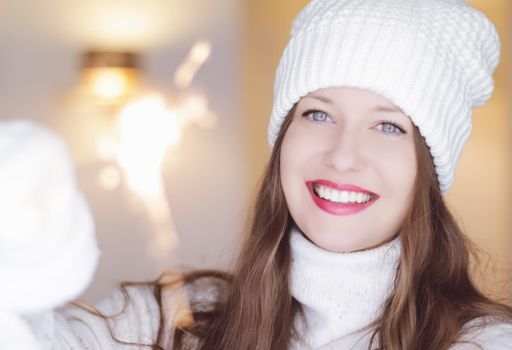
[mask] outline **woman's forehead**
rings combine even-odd
[[[346,87],[332,87],[320,89],[310,93],[302,98],[301,100],[315,100],[320,101],[326,104],[330,104],[334,106],[349,106],[353,108],[369,109],[378,112],[395,112],[405,114],[400,108],[383,96],[371,90],[352,87]]]

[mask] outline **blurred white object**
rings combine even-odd
[[[3,332],[0,332],[0,342],[3,350],[40,350],[41,348],[26,322],[19,315],[12,313],[0,311],[0,328]]]
[[[94,234],[94,224],[85,200],[77,187],[71,158],[65,145],[62,141],[46,129],[26,121],[0,122],[0,282],[0,311],[27,314],[52,309],[77,297],[89,284],[95,271],[99,254]]]

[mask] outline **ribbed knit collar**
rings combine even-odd
[[[329,344],[342,338],[347,338],[347,344],[352,342],[348,338],[356,339],[352,333],[366,326],[376,319],[380,312],[383,304],[391,292],[398,262],[400,255],[400,241],[399,237],[379,247],[363,251],[347,253],[337,253],[324,250],[311,242],[294,226],[290,233],[290,240],[292,256],[292,263],[290,280],[292,296],[303,305],[307,325],[297,318],[297,328],[306,343],[294,348],[315,348],[324,347],[329,348]]]

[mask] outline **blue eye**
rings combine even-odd
[[[389,134],[404,134],[406,133],[404,129],[392,123],[388,122],[383,122],[378,125],[377,126],[378,129],[383,132]]]
[[[324,122],[329,120],[327,119],[331,119],[325,112],[317,110],[309,110],[303,113],[304,118],[305,117],[308,117],[309,120],[316,122]]]

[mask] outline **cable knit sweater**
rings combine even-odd
[[[353,253],[335,253],[323,250],[306,239],[296,228],[290,232],[292,254],[291,293],[304,307],[305,317],[295,320],[302,339],[295,339],[292,344],[293,349],[342,349],[367,350],[370,334],[358,331],[375,319],[391,290],[400,254],[400,242],[399,238],[377,248]],[[45,349],[127,349],[146,348],[125,345],[114,341],[105,321],[76,306],[68,306],[58,310],[28,317],[31,326]],[[122,341],[150,344],[156,339],[160,322],[159,307],[150,287],[128,287],[129,301],[123,312],[109,323],[114,335]],[[496,323],[477,331],[470,332],[460,340],[476,343],[486,350],[499,350],[512,349],[512,325]],[[120,291],[116,291],[110,298],[97,305],[98,309],[108,315],[121,312],[126,300]],[[175,291],[167,291],[163,298],[163,308],[166,314],[165,319],[171,319],[179,310],[181,295]],[[453,346],[451,350],[480,349],[474,344],[463,343]],[[188,289],[188,293],[210,293],[205,286],[197,285]],[[169,326],[164,337],[170,338],[172,330]],[[162,344],[170,349],[170,344]]]

